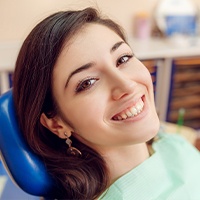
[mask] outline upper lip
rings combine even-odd
[[[138,97],[133,97],[127,100],[123,103],[120,104],[122,105],[118,107],[118,110],[120,110],[116,112],[111,118],[112,120],[113,118],[113,117],[124,111],[129,108],[135,105],[139,100],[140,99],[144,97],[144,93],[143,95],[141,95]]]

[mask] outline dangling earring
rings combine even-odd
[[[69,138],[65,132],[64,134],[66,137],[66,142],[65,140],[66,144],[70,147],[67,149],[67,154],[73,156],[77,157],[81,157],[82,155],[82,153],[76,148],[71,146],[72,144],[72,142]]]

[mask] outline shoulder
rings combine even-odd
[[[179,134],[172,133],[174,134],[168,133],[159,133],[153,144],[154,146],[154,144],[160,146],[161,144],[164,145],[168,146],[169,145],[175,148],[179,148],[181,146],[183,147],[184,146],[188,148],[196,149],[191,143],[182,136]]]
[[[200,167],[200,154],[198,150],[189,142],[184,138],[178,134],[171,134],[163,133],[158,135],[158,139],[153,143],[153,148],[155,152],[156,152],[163,156],[162,157],[171,162],[184,163],[182,162],[189,163],[195,163],[199,165]]]
[[[153,143],[154,148],[159,149],[164,149],[168,147],[170,147],[174,149],[181,150],[191,150],[199,153],[199,151],[187,140],[182,136],[178,134],[164,133],[159,133],[155,139],[155,141]]]
[[[200,154],[198,150],[189,142],[184,138],[181,136],[177,134],[168,134],[164,133],[166,134],[161,134],[159,139],[152,145],[155,149],[155,155],[156,153],[164,165],[166,171],[169,176],[173,182],[177,186],[175,193],[177,192],[178,194],[178,190],[182,188],[185,192],[182,191],[183,194],[192,195],[190,196],[194,199],[199,199],[199,195],[200,165]]]

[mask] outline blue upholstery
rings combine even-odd
[[[22,135],[18,127],[17,121],[15,115],[13,100],[12,95],[12,89],[0,96],[0,150],[2,158],[2,161],[12,179],[21,189],[30,194],[37,196],[50,197],[52,192],[53,185],[53,181],[50,176],[47,172],[45,168],[44,164],[32,151],[26,143],[22,136]]]

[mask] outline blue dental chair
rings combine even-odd
[[[53,193],[55,186],[53,180],[46,170],[44,163],[40,159],[37,155],[33,153],[33,152],[26,143],[19,129],[16,117],[15,112],[12,95],[12,88],[9,91],[0,96],[0,148],[1,160],[12,180],[24,191],[29,194],[42,197],[45,199],[52,199]]]

